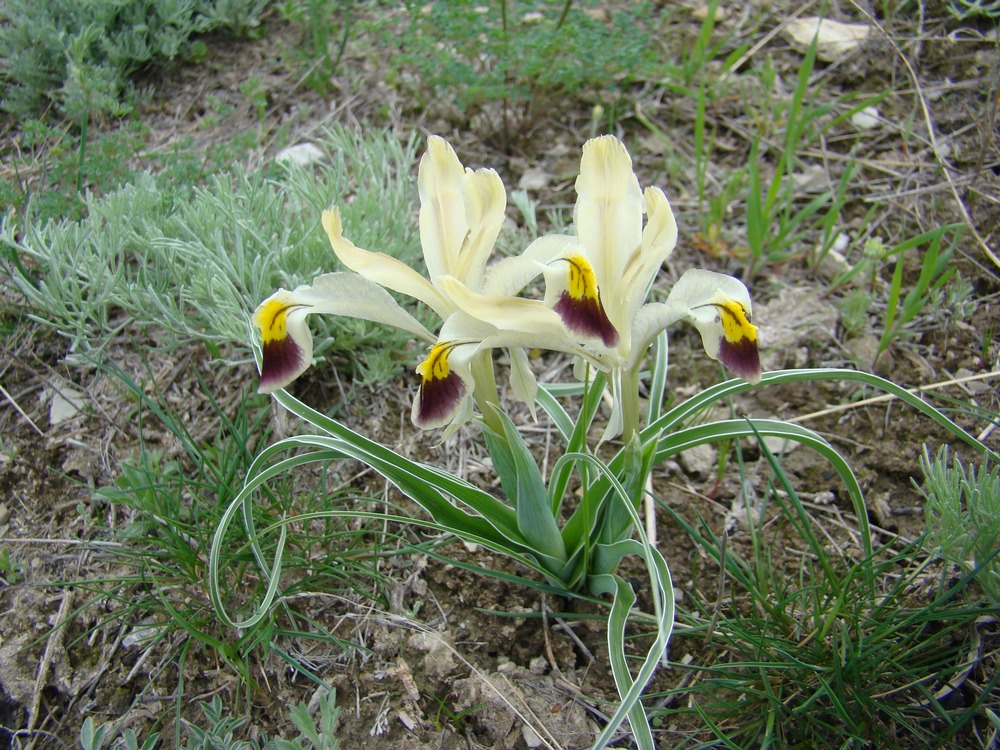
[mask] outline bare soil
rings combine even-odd
[[[184,718],[202,723],[196,703],[216,695],[251,712],[256,726],[272,736],[293,734],[286,707],[314,695],[316,687],[274,656],[255,658],[249,687],[208,648],[185,648],[183,632],[147,651],[130,639],[136,623],[115,617],[128,602],[100,599],[74,582],[114,577],[125,569],[100,529],[124,524],[123,511],[96,499],[94,490],[114,485],[122,461],[144,447],[181,455],[170,433],[147,414],[140,424],[134,400],[99,369],[68,365],[64,340],[22,320],[5,343],[1,368],[6,398],[0,407],[0,537],[12,560],[22,563],[0,591],[0,747],[76,747],[82,720],[121,721],[142,735],[157,727],[164,747],[174,746],[173,697],[182,690]],[[342,748],[588,748],[614,696],[602,620],[564,617],[602,611],[580,601],[546,599],[536,591],[480,575],[431,556],[412,553],[385,565],[391,608],[377,612],[362,597],[331,599],[318,592],[309,610],[334,633],[363,647],[351,655],[291,641],[338,692]],[[188,135],[203,149],[260,125],[239,84],[255,75],[267,90],[267,128],[307,142],[327,123],[392,127],[399,133],[434,132],[450,137],[467,163],[497,166],[509,186],[518,186],[530,166],[549,177],[533,194],[543,206],[570,204],[578,150],[589,134],[589,103],[575,101],[536,120],[525,137],[507,138],[498,154],[496,132],[482,132],[447,108],[421,110],[385,84],[370,57],[344,60],[352,69],[325,99],[305,86],[287,58],[300,33],[273,20],[265,37],[251,43],[209,39],[207,60],[152,81],[156,92],[142,113],[153,149]],[[973,286],[978,308],[972,319],[958,319],[937,307],[915,323],[913,337],[899,341],[875,363],[870,335],[851,338],[841,323],[836,294],[800,260],[756,268],[749,276],[767,369],[818,366],[870,367],[901,385],[916,387],[997,370],[1000,279],[972,232],[965,232],[954,262]],[[922,498],[914,486],[922,447],[953,442],[948,434],[895,401],[878,401],[836,411],[824,410],[876,395],[836,382],[760,388],[739,401],[738,408],[756,417],[802,418],[846,455],[862,482],[879,543],[918,537],[923,527]],[[980,236],[995,250],[1000,217],[1000,157],[996,118],[999,87],[996,41],[957,44],[958,24],[942,14],[906,47],[938,130],[950,145],[952,177]],[[215,440],[220,420],[196,382],[196,373],[208,378],[223,412],[232,415],[254,372],[219,368],[204,349],[158,353],[154,333],[127,329],[108,357],[132,376],[160,391],[199,440]],[[877,129],[863,154],[871,199],[889,203],[924,226],[964,220],[929,147]],[[342,416],[351,426],[412,456],[475,472],[481,452],[474,427],[446,441],[411,434],[405,415],[413,382],[402,393],[354,387]],[[720,479],[714,457],[691,457],[663,467],[654,478],[660,500],[692,519],[703,515],[719,533],[729,524],[735,551],[750,544],[733,514],[740,491],[731,457]],[[747,266],[737,242],[709,247],[697,233],[692,197],[673,194],[654,140],[634,117],[623,116],[618,123],[632,150],[642,184],[660,184],[675,203],[684,239],[663,275],[665,285],[693,264],[746,275]],[[824,461],[802,448],[788,454],[783,464],[837,539],[849,545],[856,525],[847,496]],[[908,75],[892,45],[877,41],[831,69],[826,84],[830,97],[854,88],[870,93],[895,86]],[[717,576],[664,513],[657,520],[659,538],[685,607],[686,596],[712,600]],[[671,331],[671,371],[678,396],[719,378],[692,330]],[[672,124],[677,143],[691,144],[684,114],[667,116],[694,104],[653,93],[642,100],[644,116]],[[995,379],[936,388],[995,415],[1000,409]],[[733,102],[731,111],[712,112],[721,139],[733,141],[733,160],[745,159],[742,103]],[[455,561],[521,574],[509,562],[453,542],[440,550]],[[84,394],[91,408],[56,424],[50,419],[54,401],[66,387]],[[801,56],[777,36],[767,47],[782,74],[792,76]],[[679,633],[671,647],[675,658],[711,659],[702,641]],[[748,475],[762,491],[770,470],[752,444],[743,448]],[[1000,435],[980,419],[959,412],[957,421],[999,451]],[[316,408],[330,408],[340,391],[311,386],[308,378],[296,386]],[[216,127],[204,127],[209,95],[232,105]],[[914,100],[894,95],[883,113],[887,120],[912,115]],[[994,629],[980,672],[993,670],[1000,636]],[[660,735],[665,748],[699,727],[670,727]],[[685,673],[661,669],[656,687],[675,686]],[[362,475],[358,494],[383,495],[385,487]],[[272,414],[271,425],[278,435],[293,428]],[[851,208],[858,223],[869,205],[861,199]],[[793,544],[773,553],[798,559]],[[273,157],[272,144],[266,137],[261,159]],[[885,286],[890,266],[873,283]],[[220,626],[217,638],[238,637]]]

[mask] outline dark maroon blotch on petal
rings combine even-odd
[[[431,378],[422,382],[418,394],[418,402],[415,423],[421,427],[443,424],[454,412],[456,407],[466,393],[466,387],[463,380],[453,371],[443,378]]]
[[[258,392],[267,393],[277,389],[302,368],[303,360],[303,352],[291,337],[282,338],[263,343],[263,354],[261,375]]]
[[[737,375],[749,381],[754,382],[759,381],[761,374],[761,368],[757,343],[748,338],[744,338],[734,344],[723,338],[720,343],[718,358],[724,365]]]
[[[611,348],[617,344],[619,337],[617,331],[607,316],[599,297],[595,299],[587,298],[576,299],[568,292],[563,292],[558,301],[554,306],[554,310],[558,313],[569,330],[588,337],[600,339],[606,347]]]

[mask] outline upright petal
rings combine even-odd
[[[475,171],[466,170],[463,194],[468,232],[460,250],[460,255],[455,266],[446,272],[460,279],[472,288],[480,288],[488,259],[492,252],[504,220],[506,208],[506,189],[499,175],[493,169],[480,169]]]
[[[280,289],[259,305],[253,316],[253,323],[261,332],[263,356],[259,392],[268,393],[288,385],[310,366],[313,348],[312,336],[305,321],[309,314],[322,313],[359,318],[400,328],[428,341],[434,341],[433,335],[411,315],[401,308],[385,289],[358,275],[347,273],[333,273],[319,276],[309,285],[302,285],[291,291]]]
[[[429,276],[433,283],[440,275],[449,274],[459,266],[459,257],[464,240],[469,230],[464,203],[465,185],[465,170],[451,146],[441,137],[431,135],[428,140],[428,147],[420,162],[418,172],[418,190],[420,201],[419,221],[420,237]]]
[[[659,188],[651,187],[644,192],[644,204],[646,215],[646,224],[642,232],[641,244],[633,251],[624,268],[622,278],[623,288],[641,290],[644,299],[662,264],[669,256],[675,248],[678,234],[676,222],[666,196]],[[631,295],[633,300],[639,299],[639,293]]]
[[[606,135],[589,141],[584,145],[580,173],[575,185],[578,196],[574,214],[577,235],[584,246],[598,278],[612,297],[610,285],[615,285],[621,280],[623,268],[632,251],[640,245],[642,237],[642,194],[636,177],[633,172],[631,159],[624,145],[614,136]]]

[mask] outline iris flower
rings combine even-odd
[[[311,366],[312,338],[304,319],[310,314],[323,313],[352,316],[398,327],[434,344],[417,370],[422,382],[411,414],[414,423],[423,428],[459,425],[471,416],[474,396],[488,421],[492,412],[484,403],[497,401],[490,349],[519,341],[517,332],[502,332],[463,313],[448,291],[456,285],[468,293],[502,297],[514,294],[537,273],[535,261],[519,257],[505,259],[486,268],[505,216],[506,190],[494,169],[465,169],[445,139],[432,135],[418,169],[419,231],[427,277],[391,255],[359,248],[345,237],[338,207],[323,212],[322,223],[340,263],[356,273],[327,274],[293,291],[280,290],[259,305],[252,319],[262,334],[263,356],[260,390],[266,393],[286,386]],[[445,337],[439,341],[391,298],[386,288],[425,302],[442,320]],[[532,403],[536,386],[523,350],[511,349],[513,390],[516,396]],[[439,280],[447,278],[452,286],[443,287]]]
[[[744,284],[731,276],[698,269],[687,270],[673,287],[664,302],[650,303],[645,300],[661,265],[675,249],[678,229],[665,194],[656,186],[641,190],[625,146],[613,135],[588,140],[583,149],[574,216],[576,235],[550,235],[539,238],[526,249],[523,258],[536,262],[547,284],[544,301],[478,293],[445,276],[438,283],[465,312],[502,331],[517,332],[523,337],[538,336],[540,346],[576,353],[586,362],[607,373],[615,402],[604,439],[623,433],[630,437],[638,428],[638,370],[647,349],[661,330],[679,320],[688,320],[700,331],[706,352],[743,378],[755,383],[761,375],[757,343],[757,328],[751,322],[751,299]]]

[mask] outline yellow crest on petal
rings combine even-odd
[[[455,345],[455,343],[439,343],[433,346],[429,355],[417,368],[417,373],[420,375],[423,382],[446,379],[450,373],[450,368],[448,362],[448,354]]]
[[[716,305],[720,314],[724,336],[729,343],[736,344],[745,340],[751,343],[755,343],[757,339],[757,327],[751,323],[746,310],[740,302],[728,299]]]
[[[280,290],[259,305],[252,318],[252,322],[261,331],[262,349],[261,378],[258,392],[267,393],[286,386],[308,367],[312,349],[312,342],[307,330],[298,332],[298,341],[289,328],[289,314],[311,306],[295,301],[290,293]],[[301,319],[297,324],[299,328],[305,329]]]
[[[274,341],[283,340],[287,335],[287,314],[297,305],[290,305],[284,300],[272,297],[260,305],[255,312],[252,320],[261,332],[263,344],[268,344]]]
[[[591,265],[583,255],[576,255],[565,259],[569,266],[567,285],[567,291],[574,300],[597,300],[599,296],[599,291],[595,274]]]
[[[426,429],[445,426],[453,419],[468,392],[464,380],[449,366],[448,355],[459,344],[455,342],[437,343],[428,356],[417,368],[421,381],[412,416],[414,423],[419,427]]]
[[[610,347],[617,345],[619,338],[618,332],[608,317],[602,302],[595,272],[587,259],[582,255],[575,255],[562,259],[570,265],[566,280],[566,287],[552,308],[562,317],[564,325],[571,331],[586,336],[600,339],[605,346]]]

